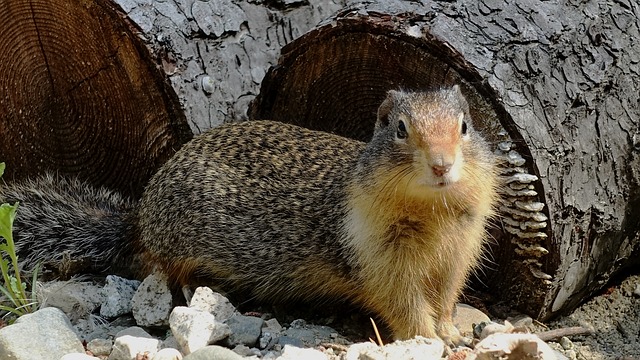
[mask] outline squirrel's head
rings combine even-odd
[[[419,92],[389,91],[387,97],[379,108],[374,137],[381,134],[393,149],[392,153],[396,163],[410,163],[415,175],[413,179],[417,184],[436,189],[443,189],[460,181],[463,176],[463,170],[465,162],[465,143],[470,142],[470,135],[473,131],[469,116],[468,104],[457,85],[452,87],[429,92]]]

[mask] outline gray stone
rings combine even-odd
[[[189,307],[208,312],[214,315],[217,321],[223,322],[238,313],[236,309],[227,298],[220,294],[215,292],[207,287],[198,287],[195,291],[191,300]]]
[[[291,339],[297,339],[303,343],[305,347],[312,347],[324,342],[333,342],[346,343],[341,339],[336,339],[337,332],[333,329],[327,326],[309,325],[305,322],[301,320],[295,320],[291,323],[291,327],[283,331],[278,343],[283,345],[288,344],[295,346],[299,346],[299,342],[295,341],[291,341]]]
[[[238,345],[233,348],[234,352],[244,357],[248,357],[253,356],[260,357],[262,356],[261,351],[255,348],[250,348],[244,345]]]
[[[64,281],[55,281],[53,282],[43,283],[43,287],[38,292],[38,298],[43,307],[56,307],[63,311],[69,318],[71,322],[75,324],[79,319],[83,319],[89,316],[104,300],[100,287],[90,282]]]
[[[163,275],[156,273],[150,275],[141,283],[131,301],[133,315],[138,325],[143,326],[167,326],[168,320],[172,307],[172,296],[168,287],[166,279]]]
[[[435,339],[430,339],[418,336],[416,338],[404,341],[397,341],[380,347],[372,343],[365,343],[355,344],[349,347],[345,359],[348,360],[373,359],[380,360],[388,360],[401,359],[405,360],[432,359],[439,359],[442,357],[445,347],[442,341]]]
[[[271,333],[263,329],[262,333],[259,339],[258,346],[261,349],[266,349],[270,347],[275,342],[274,340],[275,336]]]
[[[130,280],[112,275],[106,276],[106,283],[102,290],[104,301],[100,309],[100,315],[104,317],[111,318],[117,317],[131,312],[131,301],[136,291],[140,284],[140,282],[136,280]]]
[[[108,339],[94,339],[90,341],[86,345],[87,350],[91,352],[95,356],[108,356],[111,352],[113,345],[113,341]]]
[[[180,345],[183,353],[189,354],[199,349],[223,339],[231,334],[228,325],[217,321],[213,315],[207,312],[187,307],[175,307],[172,312],[169,320],[171,331]]]
[[[283,328],[282,327],[279,323],[277,319],[273,318],[268,320],[264,321],[265,330],[269,331],[273,333],[277,333],[281,332]]]
[[[507,322],[508,321],[515,327],[513,328],[523,329],[527,329],[533,324],[533,320],[530,316],[524,315],[520,315],[516,316],[507,318]]]
[[[240,315],[234,315],[225,322],[229,326],[231,333],[227,340],[227,344],[231,347],[240,344],[251,347],[255,346],[261,334],[262,328],[264,323],[263,319],[256,317]]]
[[[453,323],[463,336],[473,336],[473,326],[480,323],[485,322],[489,322],[490,318],[485,314],[479,310],[478,310],[473,307],[466,304],[457,304],[455,310],[453,318]]]
[[[164,348],[159,351],[155,354],[151,360],[182,360],[183,358],[182,354],[177,349],[171,348]]]
[[[633,292],[634,295],[640,297],[640,284],[637,284]]]
[[[228,349],[220,346],[213,345],[201,348],[194,352],[184,357],[184,360],[210,360],[214,359],[219,360],[242,360],[243,357]]]
[[[305,343],[299,338],[285,335],[281,335],[283,336],[278,337],[277,342],[279,345],[284,346],[283,347],[288,345],[296,347],[305,347]]]
[[[267,320],[264,323],[258,345],[260,349],[268,349],[275,344],[283,328],[275,318]]]
[[[180,345],[175,337],[176,336],[170,335],[172,336],[168,336],[161,344],[161,348],[169,348],[180,349]]]
[[[80,340],[73,330],[71,323],[65,314],[60,309],[49,307],[21,317],[13,324],[0,329],[0,359],[30,360],[35,359],[58,359],[65,355],[72,353],[84,353],[84,348]]]

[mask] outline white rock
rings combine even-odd
[[[134,360],[140,355],[146,356],[149,358],[153,357],[158,351],[160,341],[156,339],[148,337],[138,337],[130,335],[124,335],[116,338],[114,344],[113,349],[108,359],[111,360]]]
[[[213,315],[207,312],[187,307],[175,307],[171,313],[169,321],[171,330],[182,349],[184,354],[189,354],[199,349],[223,339],[229,335],[230,331],[227,325],[217,321]]]
[[[238,314],[236,309],[227,298],[220,294],[215,292],[207,287],[198,287],[195,291],[191,300],[189,307],[208,312],[214,315],[216,319],[222,323],[234,315]]]
[[[513,331],[514,327],[510,322],[506,321],[505,320],[505,324],[501,324],[493,322],[488,323],[482,330],[479,339],[482,340],[494,334],[499,333],[504,333]]]
[[[496,359],[500,358],[509,359],[526,359],[557,360],[556,354],[550,347],[534,334],[516,333],[495,333],[485,338],[476,345],[473,351],[473,355],[466,358],[470,360],[481,359]]]
[[[155,354],[151,360],[182,360],[183,358],[182,354],[177,349],[171,348],[164,348],[159,351]]]
[[[387,360],[401,359],[406,360],[439,359],[442,357],[445,347],[444,343],[440,340],[421,337],[422,336],[418,336],[410,340],[393,342],[382,347],[369,343],[355,344],[349,347],[346,356],[346,360],[374,359]]]
[[[326,360],[328,359],[327,355],[320,351],[312,348],[301,348],[288,345],[285,345],[282,352],[282,355],[276,359],[283,360],[296,360],[300,359],[311,360]]]
[[[100,358],[92,356],[82,353],[70,353],[72,354],[67,354],[61,357],[60,360],[100,360]]]
[[[133,315],[138,325],[143,326],[167,326],[169,316],[172,306],[172,296],[168,287],[166,277],[157,273],[150,275],[141,283],[131,301]]]
[[[72,353],[84,353],[84,348],[80,340],[73,330],[71,323],[65,314],[60,309],[49,307],[18,318],[14,324],[0,329],[0,359],[30,360],[35,359],[58,359],[65,355]]]
[[[103,302],[104,297],[99,286],[89,282],[81,282],[73,281],[58,281],[43,283],[41,288],[38,292],[38,298],[43,307],[54,307],[58,308],[64,312],[74,324],[80,319],[86,318],[90,314]]]
[[[131,301],[140,283],[139,281],[126,279],[112,275],[106,276],[106,283],[102,290],[105,299],[100,308],[100,315],[108,318],[112,318],[126,314],[131,312]]]

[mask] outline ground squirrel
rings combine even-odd
[[[103,270],[138,253],[150,264],[158,265],[176,284],[185,285],[196,276],[230,289],[243,289],[258,299],[269,302],[334,298],[345,299],[375,312],[388,324],[395,338],[404,339],[418,335],[455,340],[456,333],[451,321],[453,307],[470,271],[477,265],[486,233],[485,227],[497,200],[495,160],[485,140],[472,127],[468,105],[457,86],[433,91],[416,93],[390,91],[378,111],[373,139],[367,144],[326,133],[270,121],[256,121],[225,125],[206,131],[182,147],[151,179],[138,205],[105,190],[95,190],[77,181],[48,177],[0,189],[0,201],[22,201],[17,218],[17,240],[22,258],[32,263],[42,258],[55,264],[63,258],[84,260],[94,270]],[[22,244],[35,244],[33,250]]]

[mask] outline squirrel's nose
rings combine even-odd
[[[451,164],[447,164],[445,165],[432,165],[432,170],[435,176],[436,175],[437,177],[441,177],[443,176],[449,172],[452,166]]]

